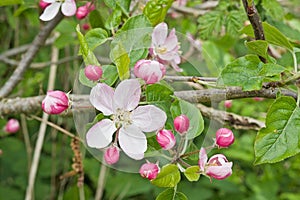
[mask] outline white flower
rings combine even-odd
[[[104,119],[97,123],[87,131],[86,137],[87,145],[93,148],[103,148],[108,146],[112,142],[114,133],[118,130],[118,134],[116,134],[121,149],[130,157],[134,159],[139,160],[144,157],[144,153],[147,149],[147,142],[145,134],[142,132],[152,132],[161,129],[164,125],[167,119],[165,112],[153,105],[138,106],[140,100],[141,90],[140,85],[137,79],[123,80],[117,87],[115,91],[109,86],[103,83],[99,83],[92,88],[90,95],[90,101],[93,106],[107,116],[112,116],[112,120],[108,119]]]
[[[41,20],[45,21],[49,21],[53,19],[57,14],[59,12],[59,8],[61,7],[62,13],[66,16],[71,16],[75,15],[76,11],[76,5],[75,0],[42,0],[47,3],[51,3],[51,5],[47,6],[44,11],[40,17]]]

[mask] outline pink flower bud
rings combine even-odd
[[[105,150],[104,157],[106,163],[110,165],[115,164],[117,162],[118,162],[120,154],[119,155],[119,151],[118,147],[114,146],[112,146],[110,147]]]
[[[168,150],[172,148],[173,148],[176,143],[176,139],[173,133],[169,130],[164,129],[159,131],[158,132],[156,136],[157,141],[163,149]]]
[[[206,172],[205,170],[206,175],[216,179],[221,180],[226,178],[232,174],[232,167],[233,163],[232,162],[228,162],[227,158],[224,155],[220,154],[216,154],[210,158],[206,166]]]
[[[253,100],[256,101],[263,101],[265,99],[261,97],[253,97]]]
[[[140,60],[135,64],[134,69],[134,73],[136,77],[141,78],[146,81],[147,84],[152,84],[157,82],[161,80],[165,74],[166,73],[166,69],[164,65],[154,60]]]
[[[174,126],[176,131],[181,134],[185,134],[188,131],[190,123],[189,119],[186,115],[182,114],[183,115],[177,116],[174,120]]]
[[[225,108],[231,108],[232,106],[232,100],[226,100],[224,103]]]
[[[144,164],[143,164],[140,169],[139,172],[142,177],[147,178],[150,180],[155,179],[157,176],[160,170],[158,164],[148,162]]]
[[[56,90],[58,91],[48,91],[46,96],[42,102],[42,108],[45,113],[52,114],[59,114],[68,109],[69,105],[69,100],[67,96],[64,92],[60,91]]]
[[[234,135],[233,132],[229,129],[225,128],[221,128],[217,130],[216,135],[216,144],[220,147],[228,147],[233,143],[235,138],[234,139]]]
[[[89,1],[88,3],[87,3],[83,6],[78,7],[78,8],[76,12],[76,18],[80,20],[86,17],[89,13],[95,9],[95,5],[90,3]]]
[[[11,133],[15,133],[19,130],[20,126],[19,122],[17,121],[19,120],[14,119],[10,119],[7,123],[4,129],[6,131],[4,132]]]
[[[86,76],[89,80],[96,81],[98,81],[102,76],[103,72],[101,67],[92,65],[89,65],[85,67],[84,72]]]
[[[52,3],[43,2],[45,1],[41,0],[39,2],[39,7],[43,10]]]
[[[82,26],[83,29],[85,30],[89,30],[90,29],[90,25],[88,23],[84,23]]]

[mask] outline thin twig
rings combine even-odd
[[[29,172],[30,168],[32,160],[32,147],[30,142],[30,138],[29,136],[27,124],[25,115],[23,114],[20,115],[21,119],[21,123],[22,131],[24,138],[24,140],[26,148],[28,164],[28,170]]]
[[[28,182],[28,185],[26,191],[26,195],[25,200],[31,200],[33,199],[34,191],[34,187],[36,176],[42,148],[45,135],[47,126],[47,123],[45,123],[48,119],[49,115],[45,113],[43,113],[42,121],[43,121],[40,125],[40,127],[34,153],[33,160],[30,170]],[[51,65],[50,70],[50,72],[48,84],[48,90],[53,90],[56,77],[57,65]],[[55,47],[53,45],[52,50],[51,61],[55,63],[58,59],[59,54],[59,50]]]
[[[4,86],[0,89],[0,99],[1,99],[9,95],[14,88],[22,79],[23,75],[26,70],[30,65],[33,59],[39,50],[40,48],[45,42],[47,38],[50,34],[51,32],[56,26],[63,18],[63,16],[61,12],[59,12],[57,16],[51,21],[46,24],[40,31],[39,33],[34,39],[31,45],[28,49],[26,53],[23,55],[21,60],[19,64],[9,79],[5,82]]]
[[[101,163],[101,167],[99,173],[97,188],[95,198],[95,200],[101,200],[103,196],[103,194],[105,182],[106,173],[107,169],[106,165],[102,164]]]

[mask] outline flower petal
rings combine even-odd
[[[207,155],[205,148],[202,147],[200,150],[199,155],[199,159],[198,164],[200,168],[201,171],[204,172],[206,163],[207,163],[208,158]]]
[[[62,13],[66,16],[71,16],[75,15],[76,11],[77,7],[76,9],[76,4],[74,0],[65,0],[65,1],[62,5]]]
[[[119,134],[119,143],[122,150],[130,157],[136,160],[139,160],[143,158],[144,157],[144,153],[147,149],[147,142],[145,134],[137,127],[133,125],[129,126],[125,127],[127,128],[121,128]]]
[[[164,44],[165,40],[166,40],[168,31],[168,27],[166,23],[161,23],[157,25],[154,29],[152,35],[152,43],[155,45],[153,46],[158,46]]]
[[[206,174],[211,177],[216,179],[221,180],[226,178],[232,174],[232,169],[231,169],[233,164],[231,163],[233,162],[229,162],[225,163],[221,166],[208,166],[206,170]]]
[[[141,91],[140,84],[138,80],[139,79],[128,79],[123,81],[117,86],[117,87],[115,91],[114,98],[113,96],[114,102],[114,106],[115,110],[118,108],[125,109],[128,111],[130,111],[137,107],[140,100]]]
[[[86,135],[86,141],[88,146],[94,148],[103,148],[107,146],[111,143],[112,139],[112,136],[117,129],[112,121],[108,119],[104,119],[97,123],[89,129]]]
[[[114,89],[107,85],[102,83],[98,83],[97,85],[92,88],[90,95],[90,101],[93,106],[98,110],[102,112],[103,112],[103,114],[107,116],[113,114],[113,105],[112,107],[114,93]]]
[[[158,130],[164,127],[167,117],[165,112],[157,107],[152,105],[147,105],[145,106],[138,106],[134,111],[133,109],[131,118],[132,120],[134,125],[138,127],[143,131],[146,132],[150,132]]]
[[[43,0],[43,2],[49,3],[53,3],[57,1],[55,0]]]
[[[178,46],[178,39],[175,33],[175,29],[173,28],[169,34],[169,35],[166,39],[164,44],[164,48],[165,46],[169,51],[173,51],[171,50],[175,49],[176,46]]]
[[[44,21],[49,21],[53,19],[57,14],[59,11],[59,7],[60,9],[61,2],[53,2],[52,4],[46,7],[44,11],[40,17],[41,20]]]

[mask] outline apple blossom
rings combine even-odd
[[[51,4],[44,1],[45,0],[40,0],[39,3],[39,7],[43,10],[48,6]]]
[[[199,158],[199,162],[198,162],[201,173],[202,173],[212,178],[214,178],[220,180],[224,179],[228,177],[232,174],[232,162],[228,162],[227,158],[222,154],[217,154],[213,156],[208,160],[208,158],[206,152],[204,148],[202,148],[200,149]]]
[[[40,18],[42,21],[49,21],[53,19],[57,14],[59,12],[60,6],[62,13],[66,16],[71,16],[75,15],[76,11],[76,5],[75,0],[58,0],[60,1],[54,0],[42,0],[46,3],[50,3],[52,5],[48,5],[45,9]]]
[[[156,139],[159,144],[163,149],[168,150],[172,148],[173,148],[176,143],[176,139],[174,135],[171,130],[168,130],[164,129],[159,131],[158,132],[156,136]]]
[[[162,22],[156,26],[155,27],[152,34],[152,42],[151,46],[150,51],[153,55],[158,57],[159,63],[160,61],[163,65],[169,63],[176,71],[180,72],[184,71],[182,69],[178,67],[178,65],[181,61],[179,53],[179,49],[180,47],[178,43],[178,39],[175,33],[175,29],[172,29],[168,36],[168,27],[166,23]]]
[[[221,128],[216,131],[216,144],[220,147],[228,147],[233,143],[235,138],[234,139],[234,135],[233,132],[229,129],[225,128]]]
[[[147,161],[147,163],[143,164],[140,169],[139,172],[141,176],[150,180],[152,180],[156,178],[160,170],[159,165],[155,163],[151,163]]]
[[[177,116],[174,120],[174,127],[177,132],[181,134],[185,134],[189,128],[190,123],[189,119],[186,115],[182,114],[183,115]]]
[[[6,124],[4,128],[5,132],[10,133],[15,133],[20,129],[20,125],[17,119],[10,119]]]
[[[84,71],[85,75],[88,79],[93,81],[97,81],[102,77],[103,71],[101,67],[99,66],[91,65],[89,65],[85,67]]]
[[[46,96],[42,102],[42,108],[45,113],[52,114],[59,114],[66,110],[69,106],[69,100],[66,94],[67,93],[57,90],[55,91],[48,91]]]
[[[86,136],[87,146],[94,148],[103,148],[109,145],[112,141],[112,137],[115,132],[117,132],[116,136],[121,149],[123,150],[125,154],[134,159],[138,160],[142,159],[147,148],[147,142],[145,134],[142,132],[150,132],[159,130],[164,126],[167,117],[165,112],[153,105],[138,106],[141,94],[140,82],[136,79],[123,80],[115,89],[103,83],[99,83],[92,88],[90,95],[90,101],[92,105],[106,116],[111,116],[111,119],[104,119],[97,123],[88,130]]]
[[[152,60],[146,60],[142,59],[144,60],[140,60],[135,64],[134,69],[134,73],[136,77],[141,78],[146,81],[147,84],[152,84],[157,82],[161,80],[165,74],[166,73],[166,69],[164,65],[156,61]]]
[[[90,2],[88,2],[84,5],[79,7],[78,8],[76,12],[76,18],[80,20],[81,19],[85,18],[91,11],[95,10],[95,5]]]
[[[117,162],[118,162],[120,154],[119,155],[119,151],[118,147],[117,147],[113,145],[113,146],[110,147],[105,150],[104,157],[105,162],[110,165],[115,164]]]

